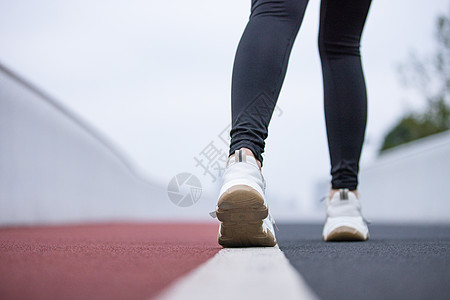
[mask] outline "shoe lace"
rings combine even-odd
[[[363,216],[362,217],[363,221],[367,224],[370,225],[368,224],[372,224],[372,222]]]
[[[325,195],[319,199],[319,202],[323,202],[329,198],[331,196],[328,194],[326,195]]]
[[[275,220],[271,214],[269,212],[268,217],[269,221],[271,222],[273,226],[276,230],[278,233],[279,229],[278,226],[276,224]]]

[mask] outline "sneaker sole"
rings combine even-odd
[[[327,237],[323,236],[324,241],[364,241],[368,239],[369,238],[369,234],[368,233],[366,238],[361,232],[354,228],[347,226],[342,226],[335,229],[329,233]]]
[[[245,185],[236,185],[225,191],[219,199],[218,204],[218,208],[216,211],[217,217],[222,223],[220,229],[220,234],[218,238],[218,243],[224,247],[272,247],[276,245],[276,241],[271,231],[263,232],[263,221],[268,215],[268,209],[261,195],[254,189]]]

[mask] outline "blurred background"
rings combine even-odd
[[[250,14],[250,1],[103,1],[20,1],[0,1],[0,221],[1,225],[98,221],[162,221],[211,220],[207,213],[214,210],[227,148],[230,119],[230,93],[232,65],[236,48]],[[372,5],[363,35],[361,48],[369,98],[369,119],[361,163],[360,187],[365,215],[375,222],[450,222],[450,135],[449,131],[450,33],[450,1],[375,0]],[[269,205],[277,221],[317,222],[324,220],[324,203],[319,201],[329,190],[329,160],[323,112],[321,68],[317,48],[317,40],[320,0],[311,0],[293,50],[283,88],[269,130],[264,167]]]

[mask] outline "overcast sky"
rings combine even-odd
[[[65,104],[115,143],[138,168],[164,185],[177,173],[188,172],[196,174],[206,190],[214,191],[217,186],[210,175],[204,173],[194,160],[210,142],[224,152],[228,151],[218,136],[230,123],[230,108],[229,103],[232,65],[236,48],[250,12],[250,1],[235,0],[219,1],[204,0],[182,1],[108,1],[104,0],[76,1],[4,1],[0,2],[0,61]],[[274,115],[270,128],[265,158],[265,173],[271,193],[276,194],[279,201],[306,203],[313,198],[317,181],[328,179],[329,165],[323,114],[321,69],[317,48],[319,1],[311,0],[293,50],[285,82],[278,103],[280,110]],[[436,16],[449,11],[449,0],[420,1],[412,0],[376,0],[372,3],[362,40],[362,52],[369,99],[369,115],[366,144],[363,152],[362,167],[372,163],[385,133],[406,110],[420,108],[421,102],[415,93],[401,86],[395,66],[405,61],[412,49],[424,56],[432,51]]]

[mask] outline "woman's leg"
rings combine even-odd
[[[252,0],[251,15],[238,47],[234,64],[232,80],[232,121],[230,155],[240,148],[249,148],[262,164],[262,153],[264,152],[265,140],[268,134],[268,127],[285,75],[292,46],[301,24],[308,0]]]
[[[360,41],[371,0],[322,0],[321,5],[319,39],[319,49],[322,65],[324,89],[324,103],[328,141],[331,163],[332,189],[348,188],[350,190],[356,190],[358,183],[359,160],[364,139],[367,115],[367,102],[366,89],[360,54]]]

